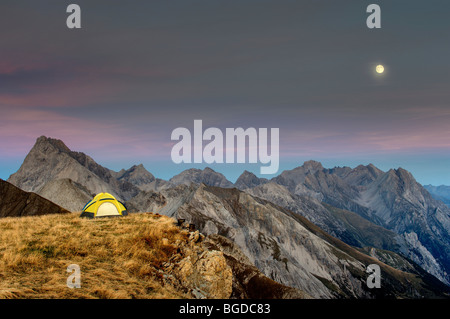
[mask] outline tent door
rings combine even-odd
[[[120,214],[117,209],[115,205],[109,202],[104,202],[106,203],[102,203],[98,208],[96,216],[98,217],[107,216],[120,216]]]

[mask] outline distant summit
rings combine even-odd
[[[304,170],[308,173],[312,173],[313,174],[316,172],[324,169],[321,163],[313,160],[308,161],[304,162],[303,166],[302,166]]]
[[[214,186],[226,188],[230,188],[234,187],[233,183],[226,179],[224,175],[215,171],[208,167],[202,170],[193,168],[184,171],[177,175],[173,177],[169,180],[172,184],[177,185],[183,184],[185,185],[189,185],[192,183],[200,184],[203,183],[209,186]]]
[[[149,184],[155,181],[155,177],[150,172],[146,170],[142,163],[139,165],[133,165],[130,169],[126,170],[122,169],[122,170],[115,174],[113,173],[114,177],[120,181],[128,182],[138,187],[139,188],[144,187]]]
[[[425,185],[425,190],[426,188],[434,198],[443,202],[448,206],[450,207],[450,186],[440,185],[441,186]]]
[[[255,187],[268,182],[268,180],[264,178],[259,178],[254,174],[246,170],[239,176],[235,183],[235,187],[239,189],[243,190]]]
[[[139,193],[139,189],[129,182],[117,180],[112,174],[110,170],[98,164],[90,157],[83,153],[71,151],[61,140],[41,136],[37,140],[35,144],[16,173],[12,174],[8,180],[9,182],[26,191],[39,192],[48,182],[60,179],[70,179],[75,182],[84,186],[92,193],[108,192],[123,200],[127,200]]]

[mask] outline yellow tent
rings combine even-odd
[[[94,197],[91,201],[86,204],[81,213],[80,217],[97,218],[102,217],[125,216],[127,215],[127,209],[124,204],[119,201],[112,195],[108,193],[100,193]]]

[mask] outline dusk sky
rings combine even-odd
[[[63,140],[69,148],[86,153],[103,166],[116,170],[141,163],[157,177],[167,179],[187,168],[209,166],[226,175],[233,183],[245,168],[259,175],[260,164],[175,165],[171,160],[171,132],[179,126],[193,130],[194,119],[202,119],[204,128],[280,128],[280,170],[291,169],[310,159],[321,161],[325,167],[366,165],[371,163],[384,170],[401,167],[411,171],[420,183],[438,185],[450,183],[450,1],[310,0],[261,0],[81,1],[43,1],[1,0],[0,8],[0,177],[6,179],[18,169],[38,137],[42,135]],[[66,8],[71,3],[79,4],[82,11],[82,29],[71,30],[66,27]],[[366,7],[372,3],[380,4],[382,12],[382,29],[368,29]],[[383,64],[386,70],[382,75],[376,74],[374,67]]]

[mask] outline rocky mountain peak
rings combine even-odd
[[[121,170],[118,174],[117,172],[116,178],[120,181],[126,181],[134,185],[139,187],[140,186],[148,184],[154,181],[155,181],[155,177],[150,172],[146,170],[142,163],[138,165],[133,165],[130,169],[126,170]]]
[[[252,180],[256,178],[258,178],[255,174],[246,170],[244,170],[244,171],[239,177],[237,181],[240,179],[243,180],[241,179],[247,180],[251,179]]]
[[[364,187],[375,181],[377,178],[383,174],[383,172],[377,168],[372,164],[366,165],[368,166],[360,165],[353,169],[349,170],[343,174],[339,175],[345,182],[357,187]]]
[[[235,183],[235,187],[242,190],[255,187],[268,182],[268,180],[264,178],[259,178],[254,174],[246,170],[239,176]]]
[[[62,140],[51,138],[44,136],[40,136],[36,141],[32,151],[38,151],[36,150],[45,151],[49,148],[53,148],[61,152],[70,152],[70,150],[65,144]]]
[[[153,176],[144,166],[143,164],[138,164],[140,165],[134,165],[129,169],[126,171],[131,174],[131,173],[138,174],[144,174]]]
[[[410,172],[400,167],[396,171],[396,173],[401,179],[413,182],[417,181],[415,179]]]
[[[416,180],[415,179],[410,172],[400,167],[401,168],[395,169],[391,169],[385,174],[385,178],[383,179],[387,182],[394,183],[400,183],[408,185],[413,185],[417,184]]]
[[[71,151],[61,140],[40,136],[17,172],[11,175],[8,181],[23,190],[31,192],[39,192],[48,182],[67,178],[86,187],[92,193],[107,192],[112,194],[122,200],[126,200],[136,195],[139,191],[135,186],[125,181],[118,181],[113,175],[110,170],[100,165],[87,155],[81,152]]]
[[[374,176],[378,176],[377,177],[383,174],[384,172],[371,163],[365,167],[369,170],[368,171]]]

